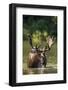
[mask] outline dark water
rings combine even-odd
[[[32,68],[24,69],[23,72],[24,75],[33,74],[47,74],[51,73],[49,74],[53,73],[57,73],[57,67],[55,66],[49,66],[45,68]]]

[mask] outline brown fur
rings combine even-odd
[[[34,53],[30,52],[29,55],[29,59],[28,66],[31,67],[37,67],[38,64],[40,60],[40,54],[36,52],[37,53]]]

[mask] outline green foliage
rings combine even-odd
[[[29,45],[28,41],[24,40],[23,45],[23,54],[22,58],[23,56],[23,61],[27,63],[29,53],[31,49],[30,45]]]
[[[28,40],[29,31],[25,29],[23,29],[23,38],[24,40]]]
[[[34,32],[32,36],[33,44],[35,46],[37,46],[41,44],[41,32],[37,31],[35,32]]]
[[[27,33],[33,34],[36,30],[37,30],[41,32],[45,32],[45,31],[50,35],[52,35],[56,37],[57,35],[57,17],[55,16],[35,16],[27,15],[23,15],[23,25],[24,29],[25,29],[30,32]]]

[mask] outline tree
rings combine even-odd
[[[51,36],[57,37],[57,17],[55,16],[39,16],[27,15],[23,15],[23,25],[24,33],[23,31],[24,35],[24,38],[27,39],[28,35],[29,34],[33,36],[37,30],[39,32],[43,35],[41,36],[44,37],[46,33]],[[44,32],[44,36],[43,34]],[[37,41],[38,41],[38,40],[37,39]]]

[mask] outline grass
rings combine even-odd
[[[48,62],[47,60],[47,66],[50,66],[50,68],[44,71],[48,72],[52,73],[55,72],[53,73],[57,72],[57,69],[53,69],[50,65],[56,66],[57,65],[57,43],[55,43],[52,47],[48,53],[48,60],[47,58]],[[30,45],[29,45],[28,41],[24,41],[23,44],[23,71],[24,69],[23,73],[26,74],[28,74],[28,70],[27,63],[29,53],[31,49]],[[58,67],[56,67],[56,68],[57,68]],[[50,71],[48,71],[48,70],[49,70]],[[46,72],[44,72],[44,73],[45,73]]]
[[[28,42],[29,41],[24,41],[23,44],[23,62],[26,63],[28,59],[29,51],[30,53],[31,48]]]

